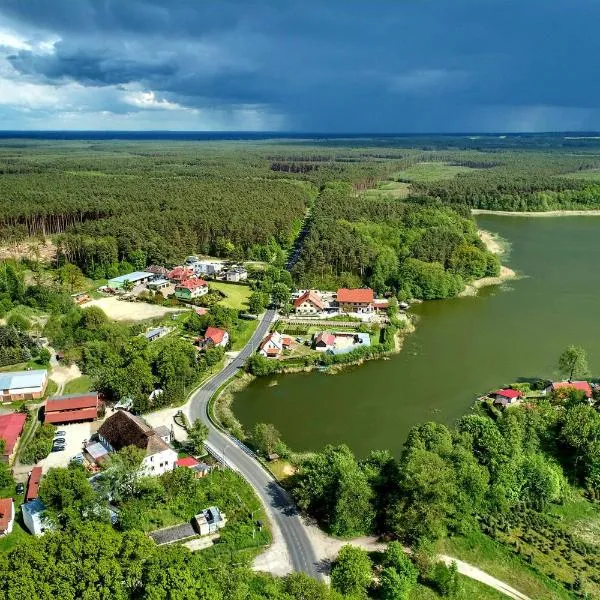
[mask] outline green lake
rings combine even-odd
[[[420,422],[434,420],[450,424],[467,411],[477,396],[494,388],[525,378],[552,378],[558,356],[568,344],[579,344],[587,350],[590,367],[595,375],[600,371],[600,217],[511,217],[487,215],[477,217],[478,227],[497,233],[511,244],[503,262],[521,274],[523,278],[481,290],[478,296],[422,303],[411,310],[419,317],[416,333],[406,337],[403,351],[389,360],[372,361],[335,375],[314,372],[258,379],[236,396],[233,407],[236,415],[248,430],[257,422],[273,422],[289,446],[296,450],[318,449],[328,443],[346,443],[360,456],[372,449],[388,449],[398,455],[410,427]]]

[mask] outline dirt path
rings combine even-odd
[[[378,541],[374,536],[366,536],[349,540],[341,540],[328,536],[315,525],[309,525],[308,529],[314,546],[321,563],[321,568],[328,572],[330,566],[337,556],[341,548],[347,544],[358,547],[369,552],[386,550],[387,544]],[[468,563],[446,555],[439,555],[438,559],[449,565],[455,562],[459,573],[467,577],[480,582],[515,600],[532,600],[529,598],[504,582],[493,577],[487,573]],[[410,553],[410,548],[405,548],[406,552]]]
[[[540,212],[530,211],[521,212],[513,211],[500,211],[480,209],[471,209],[471,215],[490,215],[509,216],[532,217],[546,217],[569,216],[600,216],[600,210],[557,210]]]

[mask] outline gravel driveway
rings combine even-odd
[[[74,456],[81,453],[83,448],[83,439],[89,440],[92,434],[92,423],[87,422],[83,423],[77,423],[65,425],[57,425],[57,430],[66,432],[65,439],[65,450],[57,452],[51,452],[49,456],[39,462],[38,465],[42,466],[44,474],[50,467],[66,467]]]

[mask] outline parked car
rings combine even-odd
[[[55,432],[55,437],[60,436],[65,436],[66,434],[66,432],[62,430],[60,430]]]
[[[65,439],[64,437],[56,437],[55,439],[54,437],[54,441],[55,445],[56,443],[60,444],[64,444],[66,440]]]
[[[16,484],[16,493],[19,494],[23,494],[25,488],[23,483],[20,482]]]
[[[54,445],[52,448],[52,452],[57,452],[66,450],[65,449],[65,445],[61,445],[63,444],[59,445]]]
[[[71,462],[77,463],[78,464],[82,464],[84,460],[84,458],[82,454],[79,454],[72,457]]]

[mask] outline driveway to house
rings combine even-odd
[[[243,367],[245,361],[257,348],[260,342],[267,332],[276,315],[275,311],[269,310],[263,316],[251,339],[233,360],[224,369],[203,385],[192,395],[189,407],[190,420],[200,419],[209,427],[208,443],[224,456],[225,461],[242,475],[254,489],[261,499],[270,521],[274,544],[258,558],[255,567],[277,574],[285,574],[291,571],[302,571],[317,579],[323,579],[317,564],[317,557],[306,527],[294,503],[288,494],[251,454],[232,438],[220,431],[210,420],[207,412],[209,400],[218,388],[235,375],[238,370]]]
[[[64,431],[66,435],[61,436],[65,438],[65,450],[50,453],[47,457],[43,459],[37,464],[42,467],[44,474],[52,467],[67,467],[74,456],[81,453],[83,449],[83,440],[89,440],[92,434],[92,423],[87,422],[62,425],[57,425],[57,431]]]

